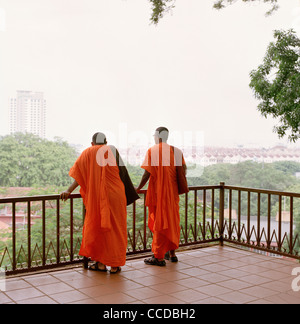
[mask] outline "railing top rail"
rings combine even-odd
[[[44,195],[30,196],[14,197],[10,197],[0,198],[0,204],[7,203],[27,202],[30,201],[56,200],[60,198],[60,194],[51,194],[49,195]],[[77,194],[72,194],[71,193],[70,198],[81,198],[81,196],[78,192]]]
[[[251,188],[235,186],[229,186],[225,185],[224,188],[225,189],[241,191],[244,191],[258,193],[275,195],[282,196],[286,196],[291,197],[300,198],[300,193],[288,192],[272,190],[263,189],[255,188]]]
[[[200,186],[189,186],[189,190],[202,190],[206,189],[207,190],[216,189],[220,189],[220,185],[202,185]]]
[[[300,198],[300,193],[288,192],[264,189],[235,186],[231,186],[225,185],[224,186],[218,185],[203,185],[199,186],[189,186],[190,191],[220,189],[222,186],[224,189],[251,192],[258,193],[267,194]],[[41,201],[56,200],[60,198],[60,194],[51,194],[49,195],[23,196],[21,197],[10,197],[0,198],[0,204],[9,203],[13,203],[33,201]],[[81,198],[81,195],[78,193],[74,194],[70,194],[70,198]],[[144,194],[148,191],[145,189],[140,191],[141,194]]]
[[[16,202],[14,203],[21,202],[35,201],[52,200],[56,200],[60,198],[60,194],[49,194],[47,195],[42,195],[28,196],[14,197],[10,197],[0,198],[0,204],[7,203],[11,203]],[[192,190],[214,189],[218,189],[221,187],[217,185],[215,186],[190,186],[189,189]],[[81,195],[78,193],[74,194],[70,194],[70,198],[81,198]],[[148,190],[144,189],[140,191],[141,194],[145,194]]]

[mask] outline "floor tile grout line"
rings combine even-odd
[[[38,285],[34,285],[28,281],[27,282],[26,278],[22,278],[26,283],[32,286],[31,288],[33,288],[37,290],[41,293],[42,293],[42,296],[38,296],[30,298],[26,298],[18,300],[15,300],[11,298],[8,296],[13,302],[18,304],[18,302],[23,301],[23,302],[27,300],[25,299],[31,300],[35,298],[43,297],[47,297],[53,300],[53,301],[57,303],[57,301],[50,297],[52,296],[50,295],[56,295],[54,294],[48,294],[43,291],[40,289],[38,288],[41,286],[52,285],[50,284]],[[52,275],[54,274],[51,273],[47,275],[49,275],[55,279],[59,281],[60,282],[54,283],[52,284],[63,283],[69,286],[70,288],[70,290],[64,291],[64,292],[76,290],[77,289],[69,285],[63,280]],[[14,289],[15,290],[28,289],[29,287],[25,288],[24,288]],[[86,296],[88,297],[87,294]],[[13,291],[12,289],[11,291]],[[60,293],[62,293],[61,291]],[[58,292],[57,294],[59,294]]]
[[[22,277],[20,277],[20,280],[24,281],[32,287],[17,288],[9,290],[3,291],[2,291],[6,296],[7,297],[13,302],[14,302],[16,305],[18,301],[15,300],[6,293],[7,292],[9,292],[19,290],[33,288],[37,288],[28,282]],[[12,277],[11,279],[13,279]]]

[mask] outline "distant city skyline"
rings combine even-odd
[[[17,90],[16,97],[9,99],[9,130],[10,134],[17,132],[26,132],[31,133],[37,135],[42,138],[46,138],[46,101],[43,92],[38,92],[26,90]]]
[[[223,163],[235,164],[247,161],[251,161],[261,163],[267,163],[290,161],[300,163],[300,148],[290,148],[281,144],[270,148],[250,147],[234,147],[230,148],[226,147],[200,146],[186,146],[182,148],[183,154],[186,161],[191,164],[198,164],[204,167],[211,165]],[[141,165],[143,161],[146,151],[148,148],[144,146],[125,148],[119,150],[123,159],[133,165]]]

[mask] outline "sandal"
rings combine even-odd
[[[121,267],[117,267],[117,270],[115,271],[110,270],[110,272],[109,270],[110,274],[115,274],[121,271]]]
[[[156,258],[153,255],[152,257],[144,260],[145,264],[150,265],[165,266],[166,266],[166,264],[165,260],[160,261]]]
[[[93,264],[88,267],[88,269],[94,271],[107,272],[106,266],[105,265],[105,269],[100,269],[99,266],[99,262],[94,262]]]
[[[168,251],[165,255],[164,259],[165,257],[165,259],[170,261],[171,262],[178,262],[178,260],[177,256],[170,257],[170,252]]]

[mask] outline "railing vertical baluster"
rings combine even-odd
[[[82,203],[82,218],[83,224],[84,224],[86,212],[85,206],[83,202]]]
[[[70,261],[73,261],[74,256],[73,247],[73,224],[74,220],[73,209],[73,198],[70,198]]]
[[[56,201],[57,214],[56,217],[57,226],[56,230],[57,230],[56,234],[57,240],[57,264],[61,263],[60,262],[60,202],[58,198]]]
[[[279,202],[278,219],[278,251],[281,252],[282,248],[282,238],[281,240],[282,234],[282,197],[283,196],[279,195]]]
[[[247,243],[250,244],[251,236],[250,224],[251,208],[251,193],[252,192],[248,191],[248,195],[247,208]]]
[[[134,253],[136,250],[136,204],[134,200],[133,207],[133,220],[132,218],[133,224],[132,223],[133,229],[133,244],[132,249]]]
[[[229,207],[228,205],[229,211],[229,234],[228,232],[229,236],[229,239],[233,238],[232,237],[232,189],[230,189],[229,192]]]
[[[220,238],[220,245],[223,246],[224,225],[224,205],[225,201],[224,192],[225,191],[224,188],[225,184],[226,183],[222,182],[220,184],[220,193],[219,198],[220,196],[219,209],[219,222],[220,234],[219,232]]]
[[[84,204],[82,201],[82,215],[83,227],[84,225],[86,213],[86,209]],[[84,269],[88,269],[89,263],[89,258],[84,256],[83,259],[83,261]]]
[[[44,199],[42,202],[42,263],[44,267],[46,264],[46,203]]]
[[[147,214],[146,199],[146,192],[144,195],[144,249],[147,249]]]
[[[194,242],[198,241],[197,240],[197,232],[198,228],[197,223],[197,190],[194,190]]]
[[[242,240],[241,239],[241,192],[239,189],[238,194],[238,231],[237,235],[238,237],[238,241]]]
[[[206,238],[206,189],[204,189],[203,192],[203,240],[207,239]]]
[[[31,267],[31,208],[30,199],[27,203],[27,235],[28,249],[28,253],[27,264],[29,270]]]
[[[211,218],[212,218],[211,222],[212,226],[211,225],[212,229],[212,237],[213,239],[215,234],[214,231],[215,227],[214,222],[214,210],[215,200],[214,202],[215,196],[215,191],[216,190],[212,189],[211,205]]]
[[[289,247],[289,253],[292,254],[293,254],[293,198],[291,195],[290,200],[290,235],[289,244],[290,242]]]
[[[16,204],[14,201],[12,204],[12,254],[13,258],[12,263],[12,270],[14,271],[16,268]]]
[[[267,249],[270,249],[271,245],[271,194],[268,194],[268,213],[267,230]]]
[[[188,193],[186,193],[185,196],[185,243],[188,243]]]
[[[260,246],[260,219],[261,199],[261,195],[262,194],[258,193],[257,204],[257,239],[256,237],[257,242],[257,246]]]

